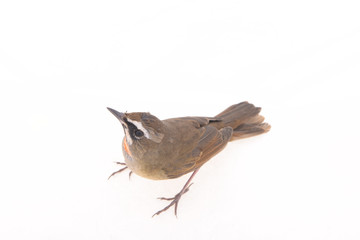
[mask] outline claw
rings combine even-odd
[[[170,198],[160,197],[157,199],[161,200],[165,200],[170,201],[175,199],[175,197]]]
[[[114,162],[115,164],[122,165],[126,165],[126,163],[120,162]]]
[[[122,168],[119,170],[112,173],[108,178],[108,180],[113,176],[118,173],[119,173],[128,168],[129,167],[125,167],[123,168]],[[122,163],[121,165],[123,165]]]
[[[157,198],[161,200],[165,200],[169,201],[174,200],[177,196],[177,195],[181,193],[178,193],[178,194],[173,197],[169,198],[161,197]],[[184,191],[182,194],[184,194],[189,191],[190,186],[194,183],[191,183]]]
[[[180,200],[180,196],[178,199],[174,199],[170,204],[161,210],[160,210],[153,215],[152,217],[155,217],[153,216],[158,215],[163,212],[167,210],[172,206],[175,204],[176,204],[175,209],[175,215],[177,215],[177,211],[176,210],[177,206],[177,202]]]

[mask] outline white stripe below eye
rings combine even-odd
[[[137,127],[137,129],[141,130],[144,134],[145,137],[149,139],[150,139],[150,137],[149,133],[143,126],[141,122],[135,121],[128,118],[127,117],[127,121],[133,124]]]
[[[124,128],[126,133],[125,135],[128,143],[130,145],[132,145],[132,141],[133,142],[130,136],[129,132],[127,128]]]

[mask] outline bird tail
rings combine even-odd
[[[230,141],[255,136],[269,131],[271,127],[268,123],[264,123],[264,117],[260,115],[261,107],[255,107],[254,105],[247,102],[241,102],[241,103],[233,105],[229,107],[219,114],[214,117],[220,121],[214,122],[215,127],[219,129],[229,126],[233,128],[233,133],[232,137]]]

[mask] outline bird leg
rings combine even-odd
[[[119,165],[126,165],[126,163],[120,162],[113,162]]]
[[[124,167],[119,170],[112,173],[108,178],[108,180],[113,176],[116,174],[117,174],[128,168],[127,166]],[[115,162],[116,164],[121,165],[125,165],[127,164],[125,163],[119,162]]]
[[[167,206],[161,210],[155,213],[153,216],[158,215],[163,212],[169,209],[170,207],[174,205],[175,215],[177,218],[177,209],[179,201],[182,195],[189,191],[189,189],[192,184],[193,183],[190,183],[193,178],[198,171],[200,169],[196,169],[192,174],[185,184],[181,191],[173,197],[171,198],[166,198],[162,197],[158,199],[163,200],[167,200],[172,202]]]

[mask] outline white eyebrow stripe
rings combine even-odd
[[[135,121],[128,118],[127,117],[127,121],[135,125],[139,130],[143,131],[146,138],[150,139],[150,137],[149,133],[143,126],[141,122]]]

